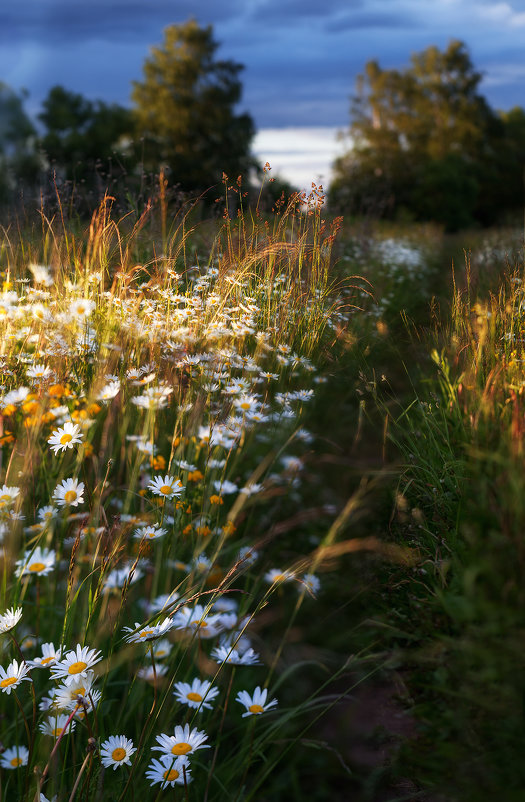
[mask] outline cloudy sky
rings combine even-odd
[[[504,109],[525,104],[522,90],[525,77],[525,0],[88,0],[2,0],[0,10],[0,79],[16,90],[28,89],[26,109],[34,114],[51,86],[59,84],[92,98],[128,104],[132,79],[140,80],[150,45],[161,44],[163,27],[195,17],[201,25],[212,24],[219,46],[218,57],[232,59],[246,66],[242,76],[244,91],[242,108],[252,115],[259,131],[255,144],[256,153],[284,175],[301,184],[322,177],[328,183],[330,162],[341,147],[335,139],[336,131],[348,125],[348,107],[356,76],[370,58],[377,59],[384,68],[406,66],[411,54],[433,44],[443,48],[452,37],[466,42],[475,67],[484,73],[481,89],[493,107]]]

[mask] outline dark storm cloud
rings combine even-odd
[[[219,2],[212,0],[199,0],[198,4],[193,0],[125,0],[91,0],[87,2],[75,2],[71,0],[23,0],[0,8],[0,41],[37,41],[41,43],[43,39],[50,44],[69,43],[94,39],[110,42],[116,40],[143,40],[145,34],[158,37],[163,28],[172,23],[185,21],[191,17],[196,17],[209,23],[220,23],[240,15],[243,7],[243,0],[230,0]]]
[[[89,0],[0,0],[0,78],[18,90],[22,87],[29,89],[31,112],[35,113],[52,85],[59,83],[92,99],[129,104],[131,81],[141,79],[143,64],[151,46],[161,45],[164,27],[195,17],[201,25],[212,24],[220,58],[229,59],[244,65],[242,107],[250,112],[259,126],[322,124],[336,126],[348,125],[348,99],[354,88],[355,78],[370,59],[376,59],[384,68],[407,66],[411,54],[434,44],[443,49],[452,37],[465,40],[475,66],[485,75],[482,86],[491,104],[501,108],[522,102],[520,87],[523,81],[522,46],[525,29],[525,14],[521,11],[523,0]]]

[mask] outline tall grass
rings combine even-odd
[[[83,233],[60,213],[51,220],[42,211],[40,228],[30,236],[4,229],[0,246],[3,285],[0,300],[2,387],[0,430],[2,577],[0,606],[2,638],[2,799],[129,799],[176,793],[180,799],[251,799],[270,786],[276,767],[317,716],[335,702],[327,687],[346,666],[318,667],[324,678],[300,700],[294,692],[294,677],[303,666],[283,663],[283,650],[296,622],[314,615],[325,546],[334,546],[346,515],[331,529],[321,504],[313,513],[319,534],[314,543],[300,531],[309,491],[305,476],[312,435],[301,426],[301,412],[310,402],[351,306],[352,288],[334,287],[330,272],[331,252],[338,225],[325,226],[318,194],[293,198],[270,217],[242,208],[242,185],[226,186],[224,217],[213,236],[194,225],[191,208],[169,221],[166,204],[116,221],[107,197]]]

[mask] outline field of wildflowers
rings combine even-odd
[[[199,226],[183,208],[169,225],[165,205],[117,219],[107,197],[86,228],[60,214],[25,233],[8,226],[0,237],[1,277],[0,528],[2,559],[0,614],[0,798],[8,800],[118,800],[139,799],[230,800],[303,799],[307,780],[311,799],[419,800],[425,788],[478,801],[496,797],[505,783],[518,798],[523,780],[519,761],[521,680],[523,480],[523,261],[508,232],[499,240],[478,241],[464,268],[447,269],[440,232],[430,228],[362,237],[323,217],[321,191],[277,205],[272,215],[227,206],[236,188],[228,188],[223,219]],[[349,701],[368,687],[372,720],[385,682],[396,686],[396,715],[411,714],[409,731],[360,775]],[[504,735],[496,739],[490,725],[496,715]]]
[[[323,704],[323,682],[297,704],[292,692],[296,665],[283,665],[282,652],[296,621],[314,608],[323,583],[317,572],[336,535],[333,509],[319,495],[317,536],[300,527],[307,492],[303,478],[314,437],[301,423],[303,412],[324,380],[323,365],[333,356],[352,303],[352,282],[335,287],[329,269],[336,225],[324,227],[319,194],[292,201],[272,221],[225,217],[208,249],[196,244],[186,216],[167,235],[165,221],[155,241],[144,219],[114,221],[106,198],[85,233],[42,216],[42,231],[25,240],[4,229],[1,245],[3,288],[0,296],[2,388],[0,435],[2,574],[0,701],[2,713],[1,798],[36,800],[157,798],[180,789],[180,799],[257,799],[287,752]]]

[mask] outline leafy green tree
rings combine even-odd
[[[465,46],[461,41],[451,41],[443,52],[434,46],[412,56],[410,66],[404,70],[383,70],[376,61],[369,62],[357,83],[357,92],[352,101],[350,133],[353,149],[335,162],[330,198],[333,205],[358,211],[398,214],[402,211],[417,219],[433,219],[453,229],[469,224],[476,218],[491,217],[483,196],[490,164],[498,174],[499,151],[504,137],[503,122],[479,93],[480,73],[475,70]]]
[[[89,189],[97,183],[105,184],[112,166],[119,173],[123,170],[126,159],[126,145],[133,130],[131,112],[117,104],[108,105],[100,101],[92,102],[83,97],[60,86],[55,86],[49,92],[43,103],[43,110],[38,117],[45,127],[45,132],[39,143],[51,167],[65,180],[85,183]]]
[[[7,202],[11,197],[22,189],[35,187],[41,167],[39,156],[35,146],[36,138],[36,132],[23,107],[24,94],[18,94],[5,83],[0,82],[0,201]]]
[[[235,114],[235,107],[241,97],[241,84],[239,77],[242,66],[229,60],[216,60],[215,55],[218,46],[213,38],[211,25],[202,29],[194,19],[182,25],[172,25],[165,29],[163,46],[152,48],[151,54],[144,64],[144,81],[134,83],[132,98],[138,130],[143,138],[144,165],[146,170],[156,172],[161,166],[169,170],[171,181],[181,186],[184,191],[205,190],[220,181],[224,172],[233,180],[240,174],[246,174],[254,164],[250,154],[250,146],[254,133],[254,124],[249,114]]]

